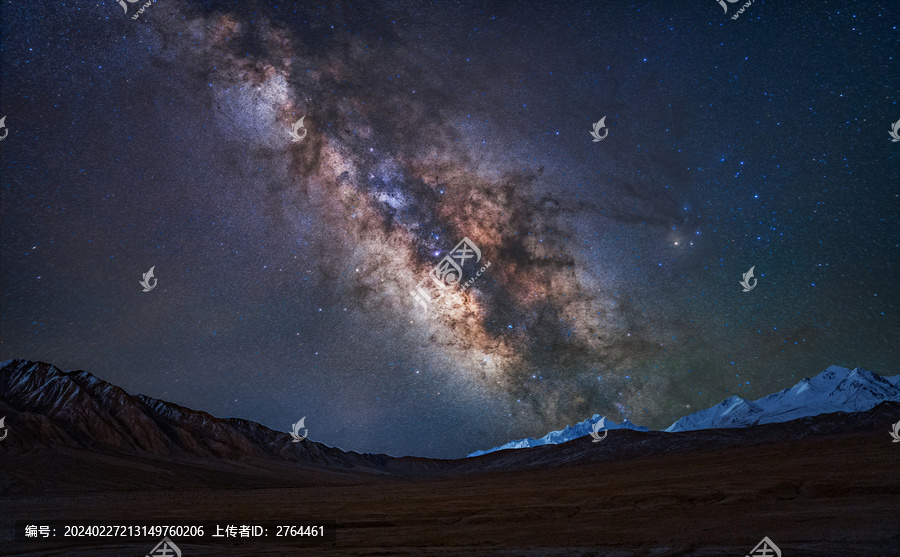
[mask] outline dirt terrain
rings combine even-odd
[[[275,476],[266,477],[273,487],[242,488],[229,473],[214,480],[222,485],[193,489],[5,496],[5,520],[66,519],[275,521],[280,522],[325,519],[337,522],[336,543],[293,544],[288,542],[197,544],[175,539],[184,556],[345,555],[635,556],[640,555],[746,555],[765,535],[777,544],[785,556],[900,556],[900,444],[893,444],[886,432],[806,439],[794,442],[592,464],[546,470],[480,474],[436,479],[386,479],[361,483],[279,488]],[[9,530],[4,533],[4,555],[144,556],[156,543],[104,543],[68,546],[59,543],[11,542]],[[35,455],[21,455],[5,465],[23,465]],[[584,439],[583,450],[604,450]]]

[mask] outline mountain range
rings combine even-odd
[[[74,472],[78,459],[92,460],[98,454],[129,460],[194,463],[205,467],[212,463],[235,474],[249,471],[258,476],[266,469],[277,475],[299,466],[307,470],[306,478],[324,474],[330,482],[367,475],[390,476],[466,474],[496,470],[522,470],[642,457],[684,451],[753,444],[766,440],[803,438],[818,430],[795,418],[812,417],[828,412],[854,412],[870,410],[882,402],[900,402],[900,377],[884,378],[862,369],[851,370],[834,366],[812,379],[804,379],[795,387],[749,403],[735,396],[716,406],[681,418],[665,431],[653,431],[626,421],[620,424],[607,421],[604,426],[611,431],[601,444],[593,444],[588,436],[599,415],[537,439],[523,439],[461,459],[447,460],[349,452],[307,439],[295,444],[289,433],[272,430],[256,422],[237,418],[216,418],[207,413],[143,395],[133,395],[84,371],[63,371],[51,364],[21,360],[0,361],[0,415],[5,416],[9,435],[0,446],[0,453],[27,454],[48,449],[72,455],[72,471],[58,472],[54,482],[81,482],[85,485],[115,476],[98,477]],[[745,435],[734,429],[715,435],[711,430],[792,421],[792,425],[783,431],[759,430]],[[851,422],[825,427],[829,431],[857,427]],[[6,483],[0,477],[0,490],[24,488]],[[22,479],[31,485],[43,481],[33,475]],[[585,451],[583,446],[602,446],[605,451]],[[529,450],[519,451],[499,451],[512,448]]]
[[[0,363],[0,411],[7,416],[6,425],[10,432],[2,448],[17,453],[51,447],[55,449],[85,449],[99,453],[131,454],[148,453],[168,458],[206,461],[283,461],[336,469],[375,469],[385,465],[388,456],[347,452],[311,441],[295,444],[289,433],[274,431],[256,422],[235,418],[218,419],[206,413],[143,395],[133,395],[84,371],[63,371],[50,364],[25,360],[8,360]]]
[[[89,537],[61,540],[18,537],[20,525],[36,520],[126,522],[215,521],[228,524],[257,521],[272,524],[300,524],[316,519],[333,521],[337,542],[307,540],[309,553],[295,539],[275,537],[262,541],[176,538],[177,545],[190,557],[314,554],[323,557],[389,555],[557,557],[599,555],[676,557],[746,554],[765,535],[778,542],[785,555],[827,557],[900,555],[900,529],[896,520],[898,446],[888,433],[900,417],[900,402],[885,400],[868,410],[831,412],[778,423],[760,423],[773,416],[790,417],[792,407],[820,411],[830,403],[850,409],[895,396],[895,380],[859,370],[845,370],[773,396],[782,411],[756,400],[745,427],[717,427],[741,405],[709,409],[702,420],[682,425],[713,424],[711,430],[653,431],[626,423],[614,425],[600,444],[586,434],[558,444],[565,437],[588,431],[596,416],[535,446],[452,460],[351,453],[306,439],[295,444],[290,435],[244,419],[221,418],[150,397],[133,395],[84,371],[65,371],[43,362],[11,360],[0,363],[0,415],[6,420],[0,447],[0,548],[9,556],[116,557],[147,554],[160,540],[141,537],[116,540]]]
[[[856,412],[868,410],[885,401],[900,402],[900,375],[884,377],[861,368],[850,369],[834,365],[812,378],[805,378],[794,386],[753,401],[749,401],[737,396],[732,396],[715,406],[692,413],[679,419],[663,431],[670,433],[708,429],[729,428],[740,428],[760,424],[781,423],[797,419],[835,412]],[[515,440],[494,448],[470,453],[469,458],[507,449],[517,449],[552,444],[561,444],[589,434],[592,426],[601,417],[596,413],[592,418],[561,430],[553,431],[538,439],[531,438]],[[606,420],[605,428],[611,430],[624,428],[636,431],[651,431],[626,421],[619,425]]]

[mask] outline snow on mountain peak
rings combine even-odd
[[[663,431],[674,432],[719,428],[735,428],[768,423],[779,423],[801,418],[840,411],[847,412],[868,411],[884,401],[900,401],[900,375],[885,377],[861,368],[852,369],[834,365],[812,378],[804,378],[792,387],[766,396],[752,402],[734,395],[714,406],[682,417]],[[505,449],[533,447],[548,444],[563,443],[590,434],[592,425],[601,418],[597,413],[589,419],[565,429],[551,432],[539,439],[528,438],[513,441],[485,451],[477,451],[467,456],[473,457]],[[642,426],[637,426],[626,420],[619,425],[606,421],[606,429],[630,429],[638,431],[650,431]]]
[[[560,444],[591,434],[593,424],[604,418],[595,413],[591,418],[585,420],[573,426],[568,424],[563,430],[552,431],[539,439],[530,438],[515,440],[491,449],[477,451],[467,456],[472,457],[506,449],[535,447],[550,444]],[[619,424],[606,420],[603,428],[608,429],[629,429],[637,431],[650,431],[645,427],[636,425],[626,420]]]
[[[810,416],[840,411],[849,412],[866,411],[885,401],[900,401],[900,376],[886,378],[862,368],[851,369],[833,365],[815,377],[803,379],[792,387],[751,402],[746,401],[746,407],[738,404],[739,397],[733,396],[716,406],[682,417],[664,431],[673,432],[714,428],[743,427],[760,423],[777,423]]]

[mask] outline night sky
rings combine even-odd
[[[26,358],[87,371],[120,387],[223,417],[242,417],[285,432],[304,415],[310,439],[347,450],[449,458],[557,429],[598,414],[655,428],[735,394],[752,399],[780,390],[835,364],[893,375],[900,371],[898,270],[900,147],[888,134],[900,115],[900,2],[890,1],[754,1],[737,20],[730,19],[744,3],[727,4],[727,15],[715,0],[672,2],[532,2],[418,1],[314,2],[157,0],[133,20],[142,3],[61,1],[2,4],[2,106],[9,135],[0,144],[2,155],[1,358]],[[427,313],[410,293],[463,238],[469,238],[490,265],[466,290],[453,286]],[[153,266],[158,285],[145,293],[138,281]],[[738,282],[752,266],[758,284],[747,293]],[[301,116],[307,136],[295,143],[288,132]],[[606,138],[593,142],[591,129],[605,115]]]

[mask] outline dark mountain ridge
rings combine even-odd
[[[250,420],[222,418],[143,395],[132,395],[84,371],[63,371],[50,364],[13,359],[0,364],[0,415],[5,415],[9,435],[0,445],[0,454],[30,456],[31,466],[49,466],[37,456],[50,450],[69,463],[68,470],[53,469],[52,480],[38,481],[25,470],[8,470],[23,481],[0,486],[6,492],[49,484],[77,489],[90,484],[91,469],[106,470],[95,481],[112,480],[118,468],[144,467],[154,470],[154,485],[195,481],[204,475],[190,470],[209,470],[212,476],[221,475],[224,484],[231,475],[258,477],[256,484],[265,485],[268,477],[275,483],[357,482],[384,476],[397,478],[519,471],[639,458],[691,451],[708,451],[770,443],[782,443],[807,437],[841,435],[884,429],[895,416],[900,416],[900,403],[886,402],[866,412],[826,414],[773,424],[669,433],[656,431],[612,430],[602,443],[592,443],[588,436],[557,445],[499,451],[472,458],[445,460],[348,452],[308,440],[295,444],[288,433],[275,431]],[[180,466],[186,471],[181,475],[161,472]],[[87,476],[75,474],[77,468]]]
[[[0,364],[0,411],[6,415],[10,434],[0,449],[12,454],[51,448],[81,449],[110,454],[151,454],[172,459],[241,461],[258,460],[278,461],[345,469],[363,468],[373,470],[383,468],[390,456],[347,452],[308,440],[296,444],[288,433],[278,432],[252,421],[235,418],[218,419],[207,413],[142,395],[133,395],[84,371],[63,371],[50,364],[23,360],[10,360]]]

